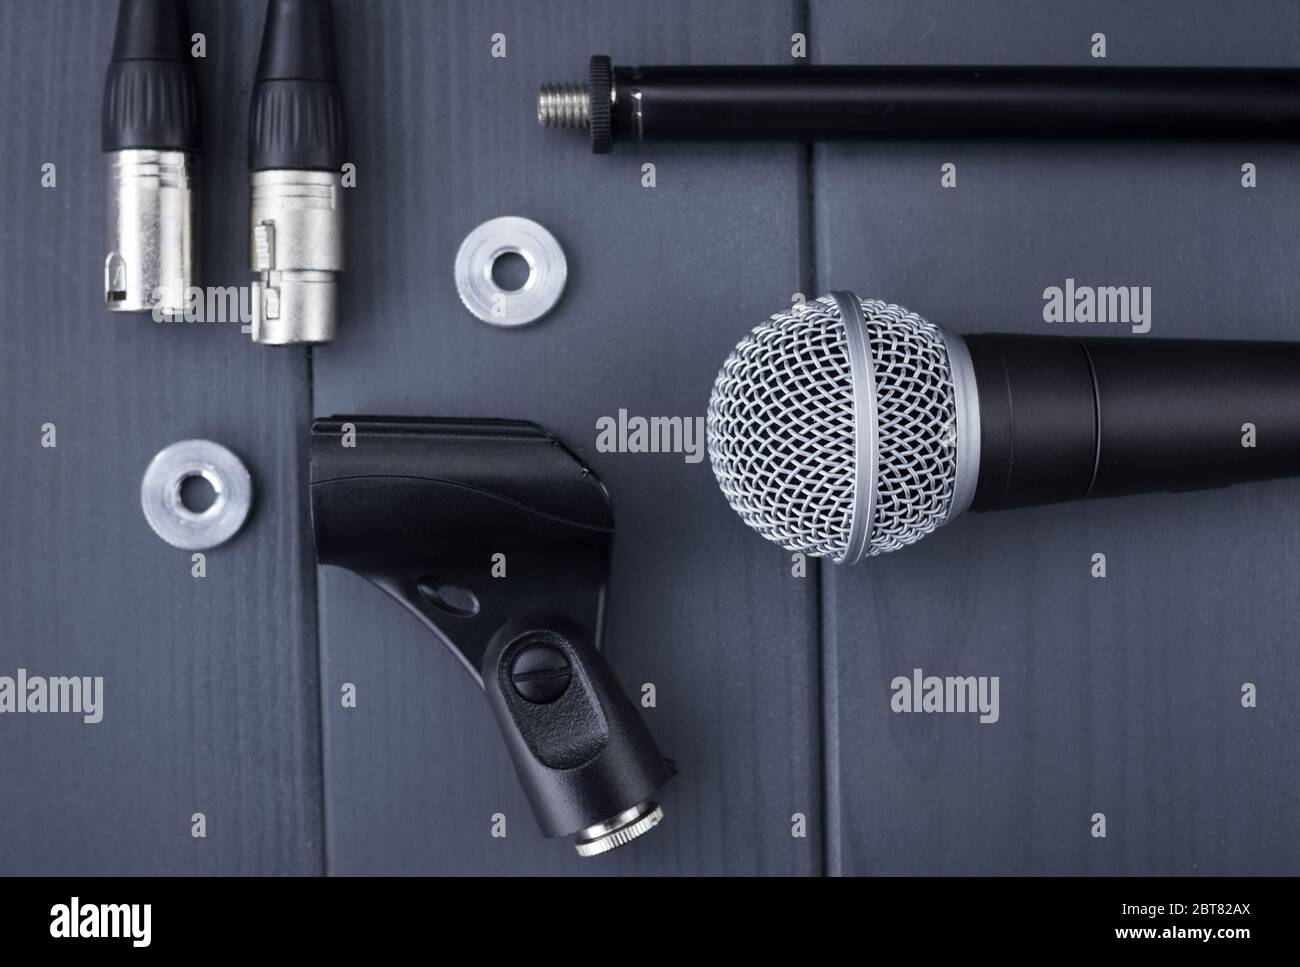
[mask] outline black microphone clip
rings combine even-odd
[[[591,471],[541,427],[525,422],[333,416],[312,425],[310,483],[313,524],[318,561],[354,570],[396,598],[452,649],[486,693],[542,831],[548,838],[574,834],[580,855],[595,855],[628,842],[657,825],[663,810],[651,799],[675,774],[599,652],[614,522],[607,490]]]

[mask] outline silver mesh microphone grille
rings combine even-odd
[[[733,351],[717,376],[707,412],[708,448],[713,469],[724,496],[742,519],[766,538],[790,550],[841,561],[850,556],[856,506],[870,506],[870,529],[860,549],[869,556],[895,550],[933,531],[953,513],[958,481],[958,395],[944,331],[902,307],[871,300],[858,300],[864,317],[874,379],[875,413],[857,414],[848,334],[836,300],[828,296],[775,315],[754,329]],[[869,480],[870,454],[858,454],[859,416],[876,421],[875,480]],[[875,484],[871,502],[858,505],[857,487]]]

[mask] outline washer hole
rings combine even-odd
[[[182,506],[192,514],[203,514],[210,510],[217,501],[218,491],[214,481],[207,475],[201,472],[186,475],[179,483],[179,493]]]
[[[496,257],[492,264],[491,271],[492,281],[501,289],[508,292],[515,292],[525,287],[531,278],[533,271],[533,262],[522,253],[516,250],[505,250]]]

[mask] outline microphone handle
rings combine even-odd
[[[1300,71],[1284,68],[901,66],[770,66],[764,67],[654,66],[613,68],[614,99],[608,120],[615,140],[799,140],[897,138],[1075,138],[1300,139]]]
[[[1123,339],[982,334],[965,337],[973,367],[980,411],[980,465],[972,510],[990,510],[1136,493],[1204,489],[1257,480],[1300,476],[1300,342]]]

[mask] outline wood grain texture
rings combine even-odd
[[[148,317],[115,316],[102,309],[103,163],[99,145],[102,77],[110,55],[116,4],[91,0],[0,4],[0,88],[6,108],[0,152],[0,258],[7,319],[0,398],[6,437],[0,464],[0,674],[104,676],[104,720],[96,726],[62,714],[0,716],[0,874],[317,873],[324,869],[314,586],[304,511],[305,425],[310,411],[306,353],[258,348],[232,324],[155,325]],[[260,29],[261,3],[191,2],[194,27],[209,35],[208,58],[197,66],[204,112],[203,279],[226,286],[247,281],[246,92]],[[149,528],[140,510],[140,476],[158,449],[187,437],[208,437],[233,449],[251,469],[255,491],[254,513],[235,540],[207,553],[207,578],[191,578],[190,554],[164,545]],[[208,838],[192,839],[190,817],[205,812]],[[41,425],[57,426],[57,448],[41,449]],[[44,163],[57,164],[57,188],[40,187]]]
[[[353,197],[342,331],[337,342],[315,354],[315,411],[529,418],[552,429],[593,466],[612,492],[617,526],[606,648],[611,667],[633,697],[645,681],[657,686],[658,707],[643,712],[654,735],[682,772],[664,792],[665,823],[634,846],[595,861],[579,860],[568,843],[540,837],[485,701],[451,655],[395,604],[353,575],[325,569],[320,589],[329,865],[332,872],[805,873],[819,870],[822,849],[814,599],[807,582],[789,576],[789,562],[767,554],[725,506],[706,461],[688,465],[680,455],[596,453],[596,420],[618,414],[702,416],[717,368],[740,334],[799,289],[798,147],[618,146],[610,157],[592,157],[583,132],[542,131],[534,118],[538,84],[583,79],[590,55],[607,52],[619,62],[694,60],[779,63],[787,58],[794,11],[791,3],[539,3],[443,4],[391,1],[339,5],[342,57],[360,186]],[[501,331],[475,320],[458,302],[451,269],[461,239],[480,222],[507,213],[537,219],[557,236],[569,256],[569,285],[557,310],[529,330]],[[338,690],[347,680],[358,684],[359,708],[341,709]],[[642,163],[656,163],[658,188],[641,188]],[[809,816],[809,837],[791,837],[791,815]],[[506,814],[508,838],[490,837],[491,816]],[[506,34],[507,58],[491,58],[491,36]]]
[[[1299,654],[1295,645],[1300,484],[1280,482],[1195,494],[1147,496],[966,518],[910,549],[851,568],[826,571],[829,869],[844,873],[1295,873],[1300,870]],[[958,331],[1060,332],[1042,321],[1042,290],[1065,282],[1152,286],[1154,322],[1150,337],[1296,338],[1299,170],[1292,148],[1273,145],[934,145],[822,145],[813,159],[818,289],[845,288],[903,304]],[[1292,3],[1257,3],[1231,12],[1207,1],[1154,8],[1107,2],[1073,10],[1026,3],[1000,3],[998,16],[957,2],[859,4],[818,0],[812,10],[813,51],[821,62],[1086,63],[1091,32],[1106,30],[1113,64],[1300,64],[1300,33]],[[1000,675],[1001,722],[980,726],[971,716],[893,714],[889,681],[918,667],[929,674]],[[1240,165],[1257,163],[1259,188],[1242,190]],[[940,188],[940,164],[956,162],[958,188]],[[1259,708],[1241,708],[1242,682],[1259,686]],[[1091,555],[1107,554],[1108,577],[1090,578]],[[1090,816],[1106,813],[1108,836],[1092,839]]]

